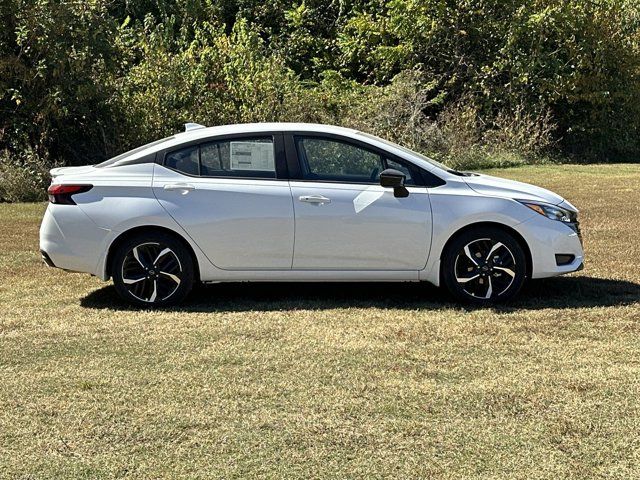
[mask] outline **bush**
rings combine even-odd
[[[396,75],[387,87],[365,86],[346,79],[336,71],[324,76],[324,80],[312,88],[298,91],[296,96],[287,99],[285,106],[287,120],[335,124],[364,131],[388,139],[438,160],[454,168],[473,169],[547,162],[554,143],[553,137],[555,130],[549,112],[536,115],[527,113],[523,107],[518,107],[512,112],[500,112],[492,118],[483,118],[473,99],[466,99],[449,106],[434,121],[425,114],[431,103],[432,84],[427,83],[419,70],[409,70]]]
[[[42,201],[46,200],[47,196],[46,190],[50,182],[49,169],[49,165],[43,159],[33,152],[26,151],[19,157],[11,156],[6,150],[0,153],[0,202],[29,202]]]
[[[528,2],[496,0],[461,0],[457,2],[390,0],[381,12],[376,2],[348,17],[338,38],[341,67],[348,75],[361,81],[385,82],[401,70],[419,66],[434,84],[429,114],[436,116],[464,99],[471,100],[482,118],[494,118],[501,112],[513,117],[519,107],[523,113],[535,116],[541,111],[551,113],[562,153],[608,161],[632,159],[640,153],[640,10],[637,0],[607,0],[595,2],[579,0],[532,0]]]
[[[286,0],[229,2],[158,0],[149,2],[6,0],[0,3],[0,108],[0,149],[9,152],[3,166],[16,179],[29,174],[30,158],[50,159],[65,166],[94,163],[146,142],[182,130],[182,123],[193,121],[209,125],[256,121],[310,121],[352,126],[393,140],[461,169],[538,162],[553,156],[582,161],[635,161],[640,153],[640,5],[637,0],[533,0],[526,2],[497,0],[423,1],[408,0],[332,2]]]
[[[500,112],[493,118],[482,117],[474,102],[461,101],[449,107],[439,116],[436,131],[439,136],[438,149],[433,154],[440,160],[456,169],[473,169],[514,166],[538,163],[549,161],[551,148],[554,144],[553,136],[555,129],[549,113],[538,115],[529,114],[519,107],[512,112]]]

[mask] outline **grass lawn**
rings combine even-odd
[[[588,166],[563,165],[519,168],[492,172],[554,189],[580,208],[587,257],[585,270],[572,276],[533,282],[512,305],[493,309],[471,309],[448,302],[437,288],[419,284],[234,284],[199,288],[181,308],[156,312],[131,309],[118,301],[111,285],[90,277],[47,268],[40,263],[36,238],[44,204],[0,204],[0,478],[380,478],[640,478],[640,165]]]

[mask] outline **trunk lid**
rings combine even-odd
[[[95,166],[87,165],[89,166],[65,167],[60,167],[54,168],[50,170],[50,175],[54,180],[65,175],[80,175],[92,172],[95,170]]]

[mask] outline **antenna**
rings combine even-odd
[[[206,127],[200,124],[194,123],[186,123],[184,124],[185,130],[185,132],[188,132],[194,130],[200,129],[202,128],[206,128]]]

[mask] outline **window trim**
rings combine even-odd
[[[156,163],[168,169],[186,177],[194,178],[213,179],[229,179],[244,180],[267,181],[288,181],[289,177],[285,154],[284,142],[282,132],[266,131],[264,132],[252,132],[233,134],[228,134],[202,138],[186,142],[157,152],[156,155]],[[238,175],[201,175],[201,147],[205,145],[218,142],[231,141],[238,139],[258,139],[256,138],[271,139],[274,147],[275,177],[269,177]],[[197,175],[187,173],[173,168],[166,165],[167,156],[172,153],[181,150],[196,146],[198,147],[198,164],[199,174]]]
[[[285,144],[287,163],[291,180],[302,182],[327,183],[333,183],[349,185],[379,185],[379,182],[372,181],[366,182],[360,182],[341,180],[305,179],[303,173],[302,159],[298,152],[296,141],[299,138],[315,138],[343,143],[365,150],[380,156],[383,160],[388,159],[398,163],[406,167],[410,171],[415,185],[408,185],[409,188],[424,187],[430,186],[425,181],[422,171],[418,166],[385,150],[364,142],[337,134],[315,132],[297,131],[285,132]]]
[[[289,181],[327,183],[338,183],[348,185],[371,185],[377,183],[371,183],[324,181],[315,179],[309,180],[303,178],[294,139],[295,136],[323,138],[345,142],[374,152],[406,166],[411,170],[415,183],[410,188],[424,187],[433,188],[447,184],[445,180],[405,159],[386,150],[357,139],[333,133],[306,131],[279,131],[269,130],[265,131],[215,135],[189,141],[160,150],[149,156],[155,155],[154,163],[164,166],[164,159],[167,153],[191,146],[213,142],[245,138],[266,137],[273,137],[275,149],[276,178],[249,177],[245,176],[200,176],[187,174],[165,166],[168,169],[190,178],[250,180],[259,181]]]

